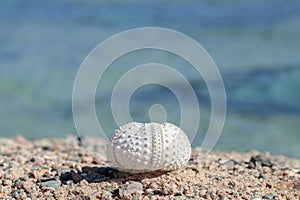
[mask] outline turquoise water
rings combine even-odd
[[[22,134],[29,138],[52,137],[62,137],[76,132],[72,116],[72,88],[76,73],[85,56],[100,42],[113,34],[136,27],[155,26],[169,28],[183,32],[201,43],[217,64],[223,77],[227,95],[228,106],[226,123],[221,137],[216,148],[244,151],[252,149],[265,150],[300,158],[300,126],[299,122],[300,110],[300,55],[300,2],[291,0],[287,4],[284,0],[244,1],[204,1],[200,3],[196,1],[130,1],[126,3],[119,1],[26,1],[27,2],[6,0],[1,2],[0,15],[0,136],[11,137]],[[101,81],[97,91],[96,106],[99,119],[106,132],[110,133],[116,128],[109,107],[112,84],[122,73],[134,65],[152,61],[172,65],[188,78],[196,91],[200,102],[201,118],[199,133],[193,145],[200,145],[210,118],[210,100],[204,83],[200,77],[196,76],[191,67],[181,59],[165,52],[141,51],[116,61],[106,73],[108,78]],[[129,105],[134,120],[149,121],[148,110],[153,103],[159,103],[166,106],[169,121],[178,123],[180,112],[178,103],[172,94],[165,89],[155,86],[146,86],[136,91]]]

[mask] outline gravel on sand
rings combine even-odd
[[[86,146],[74,137],[70,137],[63,139],[49,139],[27,140],[21,136],[12,139],[0,138],[0,199],[100,199],[203,199],[250,199],[254,200],[275,199],[300,199],[300,161],[282,156],[277,156],[255,151],[243,153],[214,151],[199,162],[197,158],[199,148],[193,149],[192,156],[187,167],[171,172],[156,171],[152,173],[134,174],[120,172],[108,167],[105,152],[105,142],[100,139],[86,139]]]

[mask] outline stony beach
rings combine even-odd
[[[12,139],[0,138],[0,199],[88,199],[218,199],[250,199],[254,200],[273,199],[300,199],[300,161],[282,156],[254,151],[242,153],[214,151],[198,163],[197,158],[199,148],[193,149],[192,156],[187,167],[173,172],[157,172],[141,174],[134,174],[119,172],[108,167],[105,152],[105,142],[100,139],[83,139],[85,145],[75,137],[70,136],[64,139],[52,139],[26,140],[22,135]]]

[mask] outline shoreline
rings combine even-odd
[[[14,138],[0,138],[0,197],[6,199],[93,199],[239,199],[243,198],[255,200],[264,199],[300,199],[300,160],[278,155],[271,155],[267,152],[263,153],[256,151],[242,153],[238,152],[231,152],[213,151],[198,164],[196,157],[200,148],[193,149],[191,158],[187,167],[176,171],[168,172],[157,171],[152,173],[138,174],[131,174],[117,171],[108,167],[104,148],[105,144],[104,140],[91,138],[85,141],[87,149],[78,142],[75,137],[68,137],[64,139],[52,138],[32,140],[27,140],[21,136]]]

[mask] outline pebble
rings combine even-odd
[[[8,179],[4,179],[3,181],[2,179],[2,185],[4,186],[8,186],[12,184],[12,181]]]
[[[72,172],[65,172],[67,173],[63,173],[60,177],[60,180],[64,182],[69,181],[67,180],[72,180]]]
[[[81,164],[75,164],[75,168],[78,172],[82,172],[82,169]]]
[[[154,190],[158,189],[158,184],[155,182],[154,182],[150,184],[149,187],[149,188]]]
[[[16,199],[21,199],[23,196],[23,191],[21,190],[13,190],[11,194],[11,198],[12,197]]]
[[[252,156],[250,159],[249,164],[252,163],[251,168],[253,168],[253,165],[255,167],[259,165],[269,167],[273,166],[272,165],[272,163],[269,157],[266,156],[268,155],[260,154],[256,156]]]
[[[21,187],[23,185],[24,181],[20,179],[18,179],[14,181],[13,186],[14,187]]]
[[[112,185],[107,185],[104,187],[106,191],[110,191],[110,192],[114,190],[116,188]]]
[[[145,190],[145,194],[147,194],[147,196],[151,196],[154,195],[153,189],[148,188],[148,189]]]
[[[74,181],[73,180],[70,180],[66,181],[66,184],[69,185],[73,185],[74,183]]]
[[[102,195],[102,199],[110,199],[112,197],[112,193],[108,191],[104,191]]]
[[[49,180],[51,181],[42,182],[40,185],[43,187],[57,188],[60,187],[61,183],[59,180]]]
[[[80,183],[80,185],[83,185],[88,186],[89,184],[84,178]]]
[[[164,185],[162,192],[164,195],[170,195],[175,193],[178,192],[177,185],[173,183],[172,184],[168,184]]]
[[[71,172],[72,180],[75,182],[73,183],[78,183],[84,179],[78,174],[73,171]]]
[[[226,162],[221,164],[222,168],[227,170],[231,170],[234,169],[235,164],[233,160],[230,160]]]
[[[127,184],[124,184],[120,185],[119,192],[120,197],[123,198],[128,198],[126,197],[133,195],[131,194],[135,194],[139,195],[143,193],[143,186],[140,182],[132,181]]]
[[[201,189],[198,193],[200,197],[204,197],[206,195],[207,191],[206,189]]]
[[[257,178],[260,177],[260,172],[256,170],[255,170],[251,172],[252,175]]]
[[[275,197],[273,194],[269,193],[270,194],[266,194],[262,197],[265,199],[274,199]]]
[[[293,168],[292,171],[298,174],[300,174],[300,168]]]
[[[97,172],[98,171],[98,167],[95,167],[85,166],[81,168],[83,170],[81,171],[87,173],[92,172]]]

